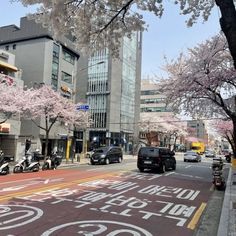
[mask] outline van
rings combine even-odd
[[[152,170],[159,171],[163,173],[167,170],[171,169],[174,170],[176,169],[176,164],[175,153],[168,148],[162,147],[142,147],[139,149],[137,161],[137,166],[140,172],[142,172],[146,169]]]

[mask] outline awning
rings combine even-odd
[[[18,68],[12,65],[7,63],[0,60],[0,66],[7,68],[15,72],[19,71],[18,70]]]

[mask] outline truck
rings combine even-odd
[[[200,155],[202,155],[205,151],[205,143],[203,142],[192,142],[191,145],[191,150],[199,154]]]

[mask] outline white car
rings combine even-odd
[[[187,151],[184,155],[184,162],[191,161],[201,162],[201,156],[195,152],[193,151]]]
[[[213,158],[216,157],[215,152],[211,150],[207,150],[205,153],[205,157],[209,157]]]

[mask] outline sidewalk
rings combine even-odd
[[[79,159],[81,160],[76,160],[76,159],[72,161],[70,158],[67,162],[65,159],[63,159],[61,164],[60,167],[67,167],[81,165],[81,164],[83,165],[90,164],[90,159],[88,158],[83,157],[81,158]],[[131,159],[136,160],[136,156],[130,155],[123,155],[123,159],[125,160],[127,159]]]
[[[229,170],[228,181],[227,179],[226,187],[223,204],[222,209],[221,216],[219,224],[217,236],[236,236],[236,168],[231,166]]]

